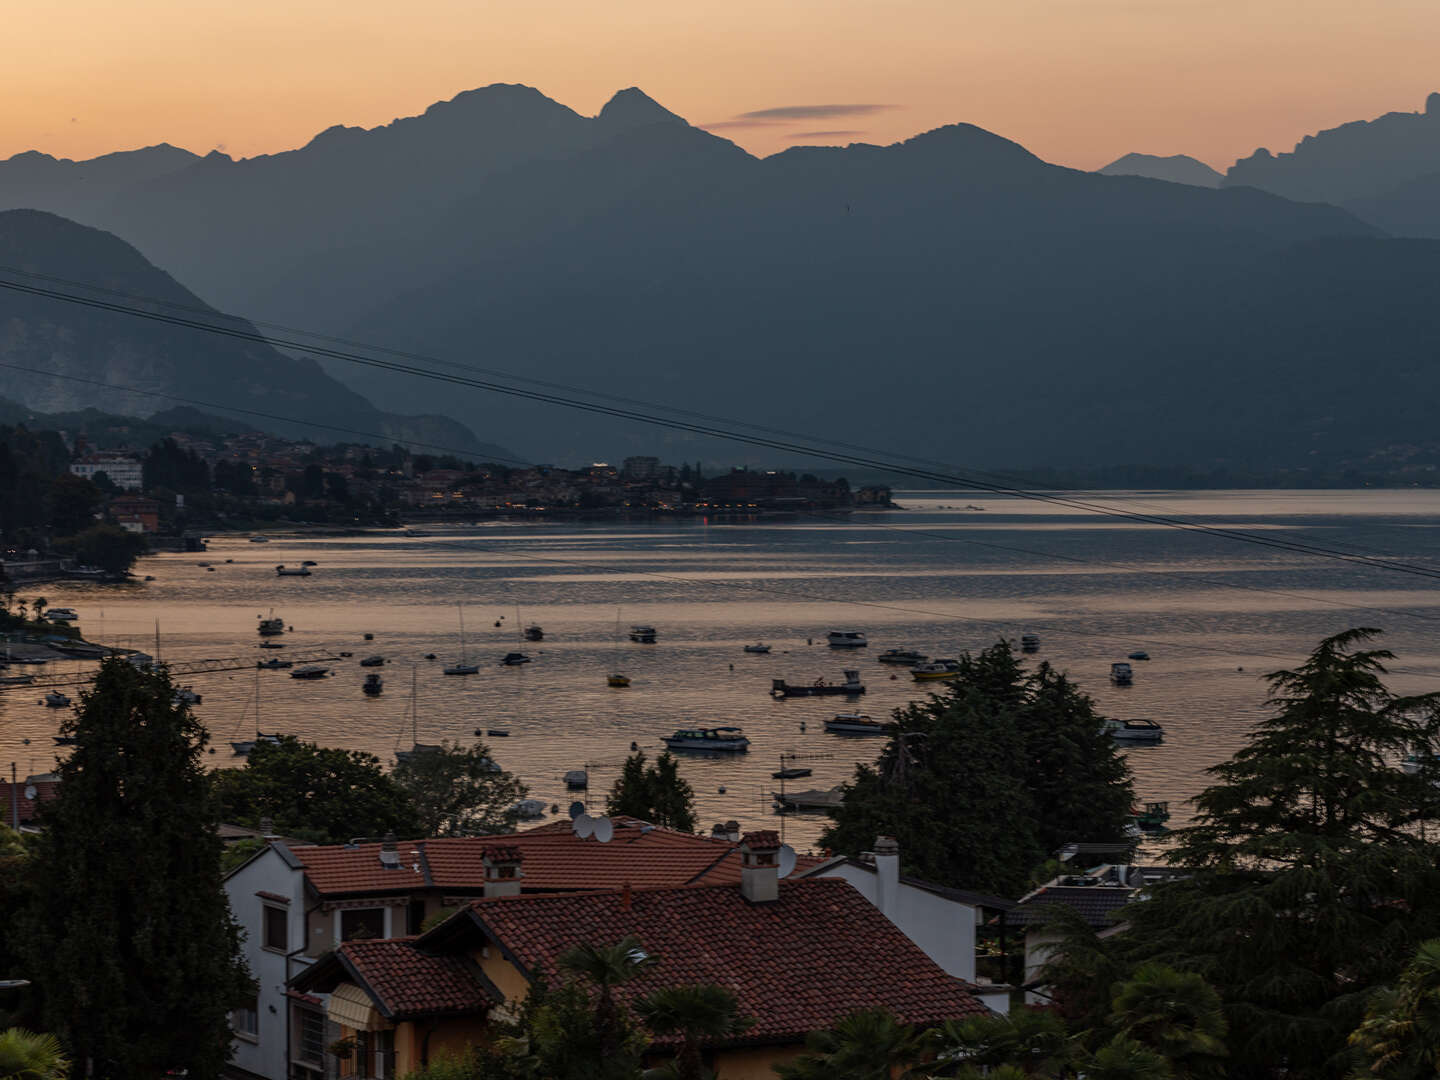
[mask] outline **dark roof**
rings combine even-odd
[[[415,948],[415,937],[346,942],[291,981],[293,989],[331,993],[341,982],[354,982],[369,994],[385,1018],[396,1021],[421,1016],[454,1015],[487,1011],[492,1005],[503,1001],[503,996],[465,954],[437,955]]]
[[[490,940],[530,978],[557,979],[556,958],[580,943],[611,944],[632,933],[660,963],[619,990],[617,996],[628,1002],[661,987],[706,982],[719,984],[737,994],[742,1012],[756,1022],[737,1042],[765,1043],[799,1041],[811,1030],[827,1028],[857,1009],[882,1005],[906,1023],[927,1024],[986,1012],[967,984],[947,974],[845,881],[833,877],[781,882],[777,901],[750,904],[733,885],[506,897],[480,900],[421,938],[421,945],[461,952]]]
[[[1078,912],[1091,927],[1100,928],[1112,925],[1114,913],[1131,901],[1138,890],[1123,887],[1102,885],[1080,886],[1047,885],[1036,890],[1019,901],[1015,908],[1005,916],[1008,925],[1023,926],[1043,921],[1047,916],[1046,908],[1061,905],[1068,906]]]

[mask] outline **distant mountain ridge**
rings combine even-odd
[[[1160,156],[1138,153],[1130,153],[1095,171],[1103,175],[1114,176],[1139,176],[1202,187],[1214,188],[1220,186],[1224,178],[1222,174],[1197,159],[1183,154]]]
[[[1440,389],[1428,352],[1434,317],[1412,309],[1414,276],[1433,272],[1435,248],[1397,245],[1344,209],[1288,200],[1244,185],[1213,189],[1134,176],[1101,175],[1050,165],[1012,141],[969,124],[950,125],[889,146],[796,147],[763,160],[681,119],[636,90],[621,91],[596,117],[584,117],[530,88],[502,85],[475,90],[378,129],[330,128],[299,150],[237,162],[215,154],[116,194],[87,213],[226,309],[619,397],[936,459],[995,466],[1232,460],[1285,463],[1402,438],[1404,425],[1430,430],[1417,405]],[[490,395],[448,384],[325,362],[331,374],[390,409],[449,415],[545,461],[654,452],[675,458],[735,456],[734,446]]]
[[[326,442],[365,440],[357,432],[399,441],[422,441],[484,455],[506,452],[481,442],[459,422],[437,416],[402,416],[382,411],[324,373],[312,359],[285,355],[266,344],[222,337],[0,288],[0,359],[5,397],[43,413],[70,413],[89,409],[145,417],[176,406],[167,395],[220,408],[247,409],[263,415],[239,421],[294,436],[310,436]],[[27,273],[61,278],[83,273],[88,283],[116,292],[178,305],[228,326],[199,299],[116,237],[42,211],[0,211],[0,265]]]

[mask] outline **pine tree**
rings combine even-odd
[[[1062,843],[1072,840],[1121,841],[1133,802],[1128,770],[1088,698],[1046,664],[1028,674],[1004,641],[974,656],[963,656],[959,675],[943,693],[895,712],[895,731],[874,766],[858,765],[844,802],[820,841],[832,850],[851,855],[870,848],[878,834],[896,837],[907,870],[933,882],[1013,895],[1024,892],[1029,870]]]
[[[1440,933],[1440,844],[1434,843],[1437,791],[1432,781],[1440,715],[1436,697],[1399,698],[1382,683],[1389,651],[1360,648],[1380,631],[1356,629],[1325,639],[1299,669],[1269,675],[1276,715],[1263,722],[1233,759],[1209,770],[1218,781],[1198,797],[1196,825],[1179,832],[1171,860],[1189,876],[1154,890],[1152,898],[1126,909],[1131,928],[1116,940],[1133,962],[1152,959],[1199,974],[1221,994],[1230,1031],[1229,1076],[1342,1077],[1348,1070],[1346,1037],[1360,1023],[1369,994],[1398,975],[1421,942]],[[1395,762],[1412,750],[1427,766],[1409,776]]]
[[[185,705],[173,702],[174,687],[165,671],[143,672],[120,659],[105,661],[74,715],[60,729],[77,740],[72,754],[61,766],[58,796],[43,808],[43,830],[32,861],[34,907],[29,916],[29,972],[39,992],[47,1026],[59,1034],[76,1066],[102,1078],[157,1076],[172,1068],[185,1068],[195,1078],[217,1077],[228,1058],[232,1038],[227,1015],[253,989],[239,955],[239,935],[221,885],[219,840],[209,785],[200,763],[209,736]]]
[[[678,774],[678,764],[668,750],[659,754],[654,764],[647,768],[644,751],[636,751],[627,758],[607,800],[607,814],[628,816],[676,830],[689,832],[695,829],[694,789]]]

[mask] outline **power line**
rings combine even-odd
[[[664,417],[632,409],[583,401],[548,391],[526,389],[497,382],[435,371],[412,363],[379,360],[338,349],[267,337],[252,329],[225,326],[0,279],[1,288],[233,338],[294,349],[342,361],[432,380],[693,433],[900,474],[955,486],[1057,505],[1110,517],[1199,533],[1264,547],[1280,549],[1439,580],[1440,570],[1349,551],[1218,527],[1157,514],[1141,514],[1096,503],[991,482],[972,476],[945,473],[866,457],[860,452],[828,450],[771,436],[749,435],[700,423]]]

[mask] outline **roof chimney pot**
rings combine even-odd
[[[751,903],[768,903],[778,900],[778,884],[779,876],[778,861],[781,845],[778,833],[772,830],[763,830],[745,834],[740,843],[742,865],[741,882],[742,896]]]
[[[484,868],[484,897],[518,896],[521,892],[523,854],[518,846],[495,844],[482,849],[482,864]]]

